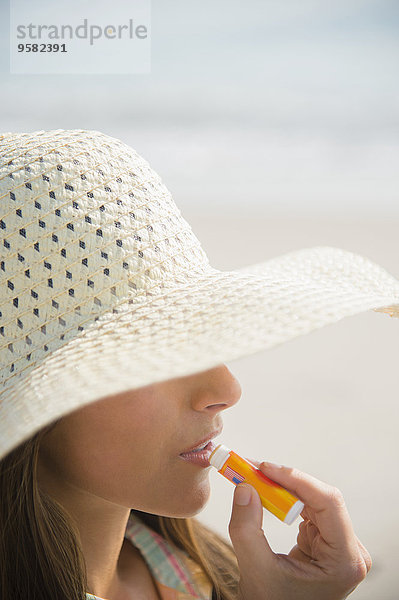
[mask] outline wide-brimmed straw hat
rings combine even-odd
[[[0,200],[1,262],[0,307],[1,377],[0,408],[0,458],[46,425],[68,413],[100,398],[176,377],[193,374],[272,347],[346,317],[371,309],[399,317],[399,281],[371,259],[333,246],[304,248],[233,271],[221,271],[212,267],[204,250],[158,175],[138,153],[123,142],[96,130],[58,130],[0,134]],[[252,208],[243,201],[242,212],[249,214]]]

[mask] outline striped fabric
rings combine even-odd
[[[148,526],[135,514],[131,511],[125,535],[140,551],[150,570],[162,600],[212,600],[212,584],[197,564],[184,551],[169,543]],[[97,596],[87,593],[86,600],[105,600]]]

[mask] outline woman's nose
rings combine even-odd
[[[241,397],[242,393],[241,385],[231,372],[226,365],[223,365],[204,372],[198,380],[198,386],[195,390],[192,397],[193,407],[197,410],[212,410],[216,412],[229,408],[238,402]]]

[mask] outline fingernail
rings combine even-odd
[[[251,497],[251,491],[249,487],[248,486],[244,486],[238,485],[240,486],[236,486],[236,488],[234,496],[234,501],[236,504],[241,506],[248,505],[250,501]]]
[[[264,461],[266,462],[261,463],[267,468],[272,468],[270,469],[277,468],[279,469],[282,468],[282,465],[276,463],[268,462]]]

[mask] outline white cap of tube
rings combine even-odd
[[[288,512],[283,522],[289,525],[291,525],[295,520],[303,509],[304,507],[304,503],[298,500],[291,508]]]
[[[230,449],[221,444],[216,447],[209,459],[209,463],[218,470],[220,470],[226,461],[229,457]]]

